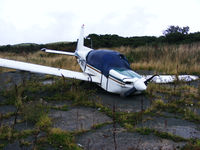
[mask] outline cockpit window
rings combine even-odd
[[[126,69],[122,69],[116,68],[118,69],[115,68],[114,70],[123,75],[133,78],[142,78],[140,75],[135,72],[131,70]]]
[[[120,58],[124,60],[129,64],[129,63],[126,57],[122,54],[120,54]]]

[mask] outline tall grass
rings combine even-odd
[[[131,68],[135,70],[153,70],[156,72],[160,72],[168,74],[200,74],[200,42],[195,43],[175,45],[164,44],[152,45],[148,45],[135,48],[122,46],[115,48],[111,48],[122,53],[126,55],[131,65]],[[56,67],[78,71],[80,71],[80,68],[77,62],[75,57],[71,56],[51,54],[39,51],[35,53],[22,53],[20,54],[0,52],[0,58],[5,58],[17,60],[49,66]],[[5,69],[0,69],[0,71],[5,71]]]
[[[187,44],[175,45],[171,45],[165,44],[150,46],[148,45],[135,48],[125,47],[116,48],[118,51],[126,55],[128,59],[131,64],[131,67],[136,70],[153,70],[156,72],[160,72],[174,74],[178,73],[179,74],[200,74],[200,42],[196,43]]]
[[[55,67],[66,69],[74,70],[76,71],[80,71],[80,68],[77,62],[75,57],[71,56],[61,55],[45,53],[41,51],[37,51],[39,52],[31,53],[23,53],[19,54],[6,52],[0,52],[0,58],[4,58],[9,59],[21,61],[38,64]],[[10,69],[1,69],[0,71],[7,71]]]

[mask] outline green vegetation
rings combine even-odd
[[[187,106],[200,107],[192,101],[199,97],[198,89],[181,83],[175,83],[178,85],[166,86],[158,85],[154,84],[150,84],[146,93],[150,97],[154,98],[150,107],[144,111],[131,113],[114,111],[114,107],[113,110],[101,104],[101,100],[95,96],[95,91],[93,89],[94,84],[88,83],[83,83],[79,81],[69,79],[57,78],[53,78],[54,82],[51,84],[44,85],[38,82],[28,81],[8,91],[2,92],[3,96],[11,100],[9,102],[19,108],[18,114],[23,116],[23,121],[32,122],[36,127],[32,130],[27,130],[18,132],[9,127],[2,127],[0,134],[0,139],[3,140],[13,141],[16,139],[20,139],[22,145],[28,145],[33,144],[36,149],[39,149],[47,145],[51,145],[56,148],[65,149],[81,149],[75,143],[74,137],[86,132],[95,130],[113,122],[108,122],[100,124],[94,124],[91,130],[85,131],[85,130],[78,132],[68,132],[58,129],[52,128],[52,121],[48,114],[49,109],[54,109],[68,111],[71,105],[73,106],[82,106],[95,108],[111,117],[115,123],[119,124],[130,132],[138,132],[145,135],[152,134],[159,137],[172,140],[176,142],[185,141],[189,142],[190,141],[183,138],[165,132],[161,132],[154,129],[144,128],[135,128],[138,123],[142,123],[146,117],[143,116],[149,116],[162,115],[162,112],[168,112],[178,114],[181,118],[198,123],[200,122],[200,117]],[[40,138],[36,138],[34,144],[23,139],[31,134],[37,137],[40,132],[45,132],[46,136]],[[70,101],[70,105],[54,106],[48,106],[47,104],[52,101]],[[171,99],[168,95],[177,97],[175,99],[167,102],[165,102],[162,98]],[[158,98],[157,97],[157,93],[161,93],[165,95]],[[192,145],[193,146],[197,145],[198,141],[194,141]],[[2,148],[9,143],[5,143],[0,145]],[[14,114],[5,114],[9,117]]]
[[[200,122],[200,116],[194,112],[191,108],[199,108],[199,104],[198,100],[197,102],[193,101],[196,99],[199,99],[200,96],[198,92],[198,89],[193,87],[193,86],[184,85],[183,83],[179,83],[179,84],[172,86],[162,86],[154,84],[151,84],[148,86],[147,93],[148,94],[154,97],[155,97],[155,99],[152,103],[151,107],[149,109],[145,110],[145,114],[149,114],[148,113],[152,114],[152,112],[155,113],[160,111],[164,111],[172,113],[179,114],[183,119],[198,123]],[[162,99],[158,96],[156,95],[158,94],[162,94]],[[163,98],[165,101],[169,100],[167,101],[169,102],[164,102]]]
[[[69,106],[68,105],[64,105],[62,106],[50,106],[51,109],[60,110],[64,111],[68,111],[69,110]]]
[[[139,132],[140,134],[147,135],[151,134],[151,133],[157,136],[165,139],[169,139],[174,141],[177,142],[188,141],[188,140],[176,135],[174,135],[170,133],[157,131],[158,130],[147,128],[135,128],[134,130],[135,132]]]
[[[200,140],[198,139],[194,140],[193,138],[192,140],[190,140],[188,144],[187,144],[181,149],[184,150],[200,150]]]
[[[188,33],[189,31],[189,27],[186,27],[188,26],[182,28],[178,26],[171,26],[163,32],[164,36],[157,37],[153,36],[149,36],[133,37],[123,37],[116,35],[102,35],[92,34],[88,35],[85,42],[87,46],[90,46],[91,44],[91,39],[93,48],[101,48],[103,47],[108,48],[124,46],[128,46],[134,48],[141,46],[145,46],[146,45],[151,46],[155,46],[158,44],[163,44],[167,43],[172,44],[182,44],[187,43],[196,42],[200,41],[200,34],[199,32],[193,33]]]
[[[37,123],[39,120],[40,122],[44,119],[42,118],[45,118],[48,112],[48,107],[42,104],[37,101],[33,102],[29,102],[29,103],[24,105],[23,109],[21,110],[25,120],[28,121],[32,122],[33,123]]]
[[[169,74],[196,74],[196,75],[200,74],[200,42],[195,43],[181,44],[175,45],[177,44],[163,44],[163,43],[155,45],[147,45],[136,47],[136,48],[128,46],[113,47],[111,48],[122,53],[127,57],[133,70],[151,70],[156,73]],[[63,55],[50,54],[39,51],[40,52],[31,53],[17,54],[9,52],[0,52],[0,57],[5,58],[28,62],[33,63],[49,66],[72,70],[79,71],[81,70],[77,62],[75,57]],[[9,69],[1,68],[1,71],[6,71]]]
[[[0,129],[0,140],[5,141],[2,147],[8,144],[8,143],[13,141],[17,139],[20,140],[26,138],[31,135],[35,133],[35,130],[29,130],[17,131],[8,126],[1,126]]]
[[[34,130],[15,131],[14,128],[3,126],[0,129],[0,140],[14,141],[15,139],[19,139],[21,142],[21,144],[26,146],[32,144],[35,149],[40,149],[38,148],[45,146],[43,145],[50,144],[56,148],[67,149],[81,149],[75,144],[74,137],[74,133],[65,132],[58,129],[51,128],[52,122],[51,118],[47,115],[50,108],[68,111],[68,106],[64,105],[61,107],[53,107],[47,105],[46,101],[42,100],[44,99],[48,101],[55,100],[69,100],[74,102],[74,105],[80,105],[80,103],[83,103],[84,99],[87,101],[91,95],[86,94],[86,89],[82,89],[78,88],[79,81],[69,80],[68,81],[62,79],[58,79],[51,85],[43,85],[37,82],[28,81],[8,91],[1,92],[5,97],[9,99],[11,104],[15,104],[20,109],[16,112],[22,116],[24,121],[33,123],[35,126]],[[23,139],[31,134],[35,136],[35,142],[31,143]],[[44,132],[48,135],[41,138],[37,138],[40,132]],[[4,114],[2,118],[10,117],[11,115],[15,115],[15,113]],[[7,141],[5,144],[1,144],[0,146],[3,147],[9,143]],[[82,94],[78,95],[77,96],[77,92],[81,93],[82,90]],[[37,94],[39,96],[33,96]]]
[[[13,112],[9,112],[5,114],[2,114],[1,117],[3,119],[11,118],[9,117],[14,116],[15,113]]]
[[[125,47],[120,47],[119,50],[120,52],[124,53],[131,64],[131,67],[135,70],[152,70],[158,73],[160,72],[163,74],[199,74],[200,58],[199,60],[200,54],[200,44],[199,42],[197,43],[184,44],[176,45],[163,44],[159,44],[156,46],[150,46],[148,45],[139,47],[134,49]]]
[[[184,39],[180,42],[161,42],[157,41],[155,36],[152,40],[151,37],[135,37],[133,41],[131,40],[125,44],[126,40],[123,41],[123,37],[118,39],[118,36],[111,36],[107,35],[103,36],[94,35],[92,36],[94,47],[97,42],[96,48],[100,48],[104,47],[108,48],[113,49],[122,53],[127,57],[130,63],[133,70],[151,70],[156,73],[169,74],[196,74],[196,75],[200,74],[200,39],[189,42],[184,42]],[[23,61],[33,63],[50,66],[66,69],[80,71],[80,68],[77,62],[75,57],[63,55],[52,54],[43,52],[38,50],[29,52],[28,47],[26,52],[13,53],[12,50],[1,50],[0,46],[0,57],[5,58]],[[63,43],[63,46],[59,47],[59,43],[53,43],[46,46],[48,48],[65,50],[70,51],[74,51],[75,47],[69,50],[66,45],[66,50],[64,45],[70,43]],[[7,71],[8,69],[1,68],[0,72],[1,71]],[[183,36],[188,36],[191,34],[183,34]],[[90,42],[86,40],[86,45],[90,43]],[[19,47],[19,51],[21,50]]]
[[[23,55],[25,53],[31,53],[36,52],[43,48],[54,49],[65,50],[70,51],[74,51],[76,47],[76,42],[70,42],[72,43],[66,42],[58,42],[54,43],[44,44],[26,43],[18,44],[14,45],[10,45],[0,46],[0,52],[10,52],[19,53]]]
[[[49,144],[54,146],[56,148],[60,148],[66,150],[81,150],[81,148],[76,145],[74,140],[74,136],[70,133],[65,131],[63,131],[57,128],[52,128],[49,133],[48,136],[47,140]]]
[[[46,128],[51,126],[52,125],[51,118],[48,118],[50,117],[46,114],[44,114],[40,116],[38,122],[37,120],[36,126],[42,129],[46,129]]]

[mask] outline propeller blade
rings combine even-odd
[[[154,75],[148,79],[144,82],[146,86],[147,84],[148,86],[148,83],[156,76],[160,76],[156,74]]]
[[[128,91],[120,95],[120,96],[125,97],[137,91],[135,87],[132,88]]]

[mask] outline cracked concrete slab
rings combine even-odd
[[[91,129],[93,125],[100,124],[107,122],[111,122],[112,120],[111,118],[95,109],[91,108],[84,107],[80,107],[78,108],[74,108],[70,110],[66,111],[54,110],[50,110],[49,116],[53,119],[53,127],[60,128],[63,130],[73,131],[78,130],[86,130]]]

